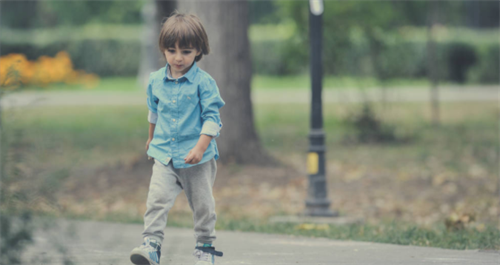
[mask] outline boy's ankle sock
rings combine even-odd
[[[199,247],[212,247],[212,244],[211,243],[207,243],[197,242],[196,246]]]
[[[147,237],[151,240],[149,241],[152,241],[160,245],[162,244],[162,240],[161,242],[160,238],[154,237],[149,237],[151,236]]]

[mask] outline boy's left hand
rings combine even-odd
[[[197,149],[196,147],[192,149],[184,159],[186,164],[196,164],[200,162],[203,156],[204,152],[198,148]]]

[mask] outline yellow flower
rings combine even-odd
[[[37,61],[33,62],[28,60],[23,54],[11,54],[0,57],[0,86],[4,89],[14,89],[21,85],[33,85],[45,87],[50,84],[56,83],[77,84],[81,84],[88,88],[96,86],[99,81],[99,77],[94,74],[88,74],[83,71],[75,71],[69,55],[66,51],[59,51],[55,57],[43,56],[39,57]]]

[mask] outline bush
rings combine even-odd
[[[427,40],[409,40],[388,38],[383,40],[382,47],[377,57],[377,72],[375,72],[370,56],[370,52],[365,39],[361,37],[352,37],[348,45],[333,52],[323,52],[324,75],[374,76],[379,75],[385,79],[398,78],[427,78]],[[436,62],[438,66],[438,78],[442,81],[462,82],[467,81],[478,83],[498,83],[499,77],[499,47],[497,43],[483,43],[437,42],[436,47]],[[251,43],[253,72],[258,74],[273,75],[293,75],[307,72],[309,65],[309,52],[293,37],[289,39],[280,40],[255,41]]]
[[[82,25],[90,23],[138,24],[142,22],[141,11],[144,1],[123,1],[115,0],[113,1],[2,1],[2,7],[1,25],[11,28],[33,28],[52,27],[58,25]]]
[[[365,102],[360,112],[358,113],[352,114],[345,119],[344,122],[351,130],[344,138],[344,143],[390,143],[399,142],[403,140],[398,138],[396,135],[395,128],[386,124],[383,124],[381,120],[377,118],[370,104]]]
[[[252,43],[251,47],[252,65],[252,71],[259,74],[278,75],[282,75],[286,74],[284,60],[282,51],[283,47],[283,43],[276,41],[260,41],[262,42]]]
[[[131,76],[136,75],[139,67],[141,46],[140,41],[124,40],[111,40],[108,39],[104,40],[63,41],[52,43],[48,45],[5,43],[1,43],[1,56],[13,53],[18,53],[25,54],[28,60],[35,60],[39,57],[45,55],[53,57],[60,51],[67,51],[73,63],[74,69],[83,70],[88,73],[93,73],[102,77],[109,76]]]
[[[384,44],[385,48],[379,55],[378,70],[380,76],[384,77],[384,79],[395,78],[412,78],[425,77],[427,61],[426,60],[426,46],[422,43],[418,43],[406,41],[399,41],[401,42],[389,43]]]
[[[27,86],[32,85],[44,87],[53,83],[79,84],[83,84],[90,88],[94,86],[98,81],[98,77],[94,75],[89,75],[81,71],[74,71],[72,62],[67,52],[61,51],[54,58],[46,56],[42,56],[36,61],[28,61],[23,54],[17,54],[13,53],[5,56],[0,57],[0,85],[1,89],[12,90],[20,86]]]
[[[269,40],[256,42],[252,42],[251,45],[252,67],[253,73],[265,75],[288,75],[302,73],[307,70],[308,63],[303,63],[309,60],[307,52],[300,48],[300,44],[292,38],[288,41],[274,40]]]
[[[259,74],[272,75],[293,75],[303,73],[308,71],[309,63],[309,51],[305,50],[299,42],[292,38],[287,40],[277,40],[261,42],[252,42],[252,61],[254,72]],[[425,59],[425,45],[421,43],[403,42],[398,43],[384,44],[385,48],[380,54],[379,69],[380,74],[390,78],[409,78],[422,77],[425,73],[426,62]],[[373,76],[375,74],[370,57],[370,52],[363,40],[353,40],[346,47],[333,51],[323,53],[323,70],[325,75]]]
[[[387,32],[375,31],[379,48],[376,65],[371,61],[369,40],[364,30],[359,27],[354,27],[347,33],[348,37],[341,40],[335,40],[335,34],[324,34],[323,53],[323,71],[325,75],[356,76],[378,76],[384,79],[397,78],[422,78],[427,76],[427,42],[424,29],[412,29],[406,33],[415,37],[405,37],[397,32]],[[42,55],[53,56],[63,50],[67,51],[76,69],[102,76],[136,76],[139,67],[141,43],[139,39],[131,38],[123,39],[123,36],[138,35],[139,29],[135,27],[120,27],[106,32],[120,32],[114,36],[81,34],[79,41],[73,33],[70,40],[65,40],[58,35],[49,43],[30,43],[29,32],[9,32],[9,37],[1,40],[1,55],[13,53],[23,53],[30,60],[35,60]],[[479,35],[485,39],[477,42],[468,37],[460,42],[440,41],[436,43],[436,56],[439,71],[438,76],[441,81],[454,80],[464,80],[477,83],[499,83],[499,43],[490,39],[491,33],[486,32]],[[263,38],[261,30],[251,42],[252,67],[254,73],[266,75],[292,75],[308,73],[309,65],[309,53],[308,46],[297,33],[289,32],[289,27],[284,27],[285,34],[277,34]],[[476,64],[467,63],[467,58],[460,59],[462,51],[475,55]],[[268,30],[264,35],[274,34]],[[336,42],[334,47],[327,42]],[[44,34],[57,34],[57,32],[49,32]],[[377,71],[373,68],[377,65]]]
[[[479,58],[478,63],[471,67],[470,71],[468,73],[467,80],[474,83],[479,83],[498,84],[500,81],[500,47],[497,43],[496,45],[481,45],[476,49],[477,53],[477,57]]]
[[[476,63],[476,54],[474,49],[471,45],[463,43],[450,43],[448,50],[448,61],[449,79],[456,82],[460,83],[464,83],[466,80],[466,75],[469,68]]]
[[[96,73],[101,76],[127,76],[136,75],[138,70],[140,59],[141,49],[141,45],[139,41],[130,41],[108,40],[103,41],[99,40],[85,40],[80,42],[70,43],[68,47],[68,51],[75,62],[75,69],[81,69],[87,72]]]

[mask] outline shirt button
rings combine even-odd
[[[173,119],[174,123],[176,120],[177,119]]]
[[[174,82],[177,84],[178,84],[178,81]]]
[[[172,141],[175,141],[175,138],[172,138]]]
[[[175,101],[177,100],[173,100],[173,103],[177,102]]]

